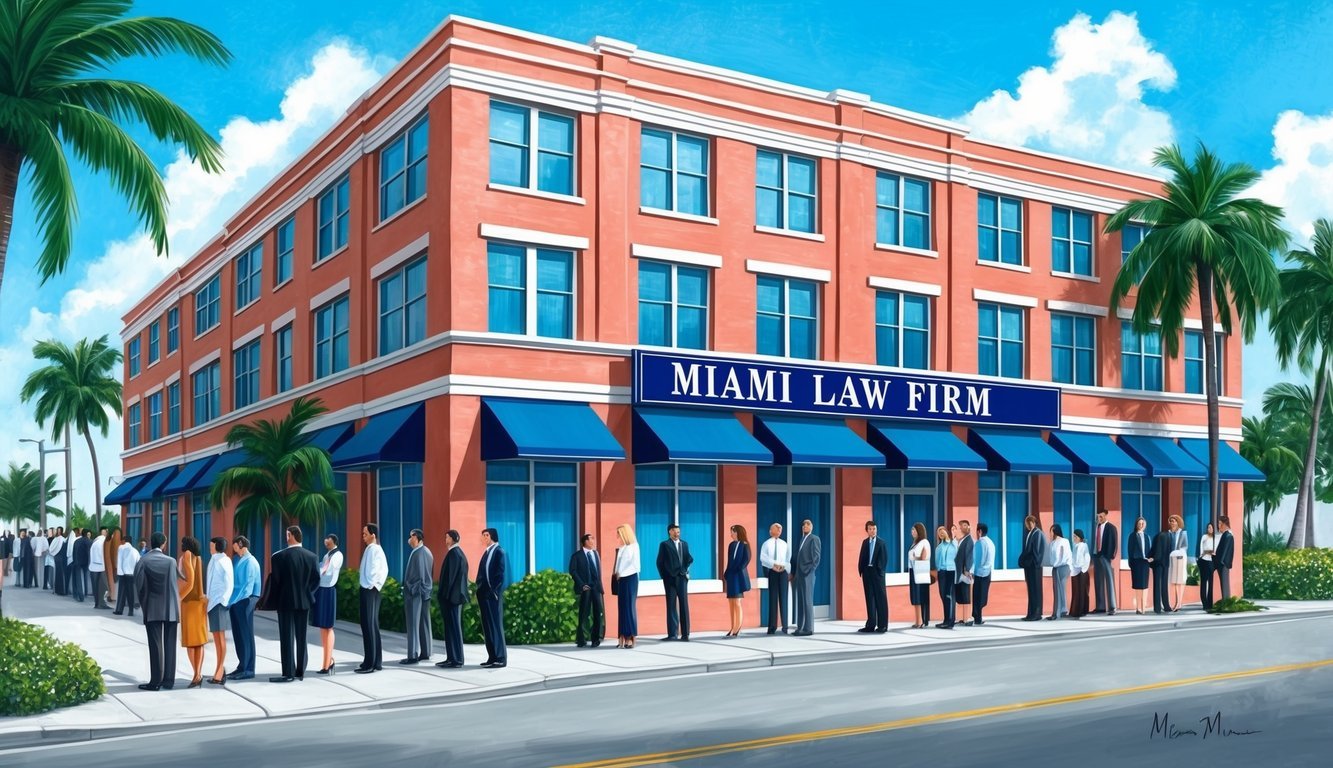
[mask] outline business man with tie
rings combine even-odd
[[[280,645],[281,677],[270,677],[270,682],[284,683],[303,679],[307,664],[307,630],[312,597],[320,582],[317,556],[302,546],[302,532],[299,526],[291,526],[286,529],[287,547],[271,556],[271,594],[276,600]]]
[[[493,528],[485,528],[481,535],[484,551],[480,561],[476,579],[478,604],[480,609],[482,628],[489,659],[480,666],[491,668],[504,668],[507,664],[507,651],[505,642],[503,620],[503,593],[507,585],[507,573],[505,553],[499,546],[498,531]]]
[[[141,690],[154,691],[174,688],[177,648],[177,631],[180,618],[177,562],[163,551],[167,538],[160,532],[154,532],[150,539],[151,549],[139,560],[134,572],[134,585],[142,610],[150,658],[150,677],[148,683],[138,685]]]
[[[668,526],[668,539],[661,542],[656,559],[656,566],[663,581],[666,600],[667,635],[663,641],[689,640],[690,624],[688,598],[688,570],[693,561],[687,543],[681,540],[679,526],[673,523]]]
[[[1092,541],[1092,562],[1096,579],[1095,588],[1095,608],[1093,613],[1104,613],[1115,616],[1117,602],[1116,597],[1116,575],[1114,565],[1118,544],[1118,531],[1115,525],[1108,521],[1108,511],[1103,508],[1097,511],[1097,524]]]
[[[760,547],[760,565],[767,580],[768,603],[767,610],[767,622],[768,634],[775,634],[779,623],[784,634],[789,632],[787,602],[787,594],[790,565],[790,545],[781,537],[783,529],[782,525],[774,522],[770,527],[770,538]]]
[[[817,571],[821,560],[821,543],[819,537],[813,533],[813,522],[807,519],[802,521],[802,539],[798,546],[794,571],[792,577],[796,629],[793,636],[809,636],[813,634],[813,593]]]
[[[594,535],[586,532],[582,537],[582,546],[570,558],[569,571],[574,583],[574,591],[578,605],[576,640],[577,647],[585,647],[590,639],[592,647],[599,647],[603,636],[604,618],[604,590],[601,577],[600,560]]]
[[[387,560],[378,539],[378,526],[374,524],[365,524],[362,529],[363,551],[360,570],[359,601],[361,630],[363,639],[363,661],[354,671],[359,674],[369,674],[382,669],[383,658],[382,639],[379,626],[379,612],[383,587],[388,577]]]
[[[1027,516],[1024,521],[1025,532],[1018,565],[1023,569],[1028,601],[1027,612],[1024,621],[1042,621],[1043,600],[1042,583],[1042,572],[1046,549],[1046,541],[1034,516]]]
[[[877,537],[877,524],[873,521],[867,521],[864,526],[867,536],[862,545],[858,562],[858,573],[861,577],[867,612],[866,624],[857,632],[866,633],[887,633],[888,615],[888,607],[885,580],[885,571],[887,567],[888,551],[886,543]]]
[[[1218,520],[1220,533],[1216,549],[1213,558],[1217,576],[1219,580],[1222,600],[1227,600],[1231,595],[1229,576],[1233,564],[1235,544],[1228,516],[1222,515]]]
[[[461,537],[458,531],[452,529],[446,532],[447,549],[441,567],[437,597],[440,607],[445,636],[446,660],[435,664],[439,668],[455,668],[463,666],[464,658],[463,635],[461,619],[462,607],[470,601],[468,582],[468,563],[460,544]]]
[[[424,532],[420,529],[413,529],[408,536],[410,551],[404,569],[402,587],[406,617],[406,632],[408,643],[407,657],[398,662],[402,665],[410,665],[429,660],[432,647],[431,620],[429,605],[433,584],[434,562],[432,553],[424,544]]]

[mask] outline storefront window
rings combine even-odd
[[[667,526],[673,522],[680,526],[682,540],[688,543],[694,560],[690,570],[691,579],[717,579],[717,554],[720,542],[717,526],[717,469],[715,465],[654,464],[636,466],[635,471],[636,487],[635,498],[636,514],[635,531],[640,543],[643,579],[661,579],[655,563],[658,544],[667,538]]]
[[[1017,569],[1024,536],[1024,520],[1030,509],[1030,478],[1025,475],[996,472],[983,472],[978,474],[979,499],[978,512],[979,521],[987,524],[990,537],[996,546],[996,569]]]
[[[932,472],[885,470],[875,470],[873,478],[872,516],[878,528],[878,536],[884,540],[888,548],[889,559],[886,573],[906,572],[907,564],[906,553],[912,545],[911,531],[915,522],[922,522],[933,545],[936,521],[938,473]]]
[[[528,574],[547,569],[565,571],[570,553],[578,546],[578,465],[574,463],[536,462],[521,460],[489,461],[486,466],[486,506],[487,526],[497,529],[501,545],[507,554],[508,576],[511,582],[517,582]],[[644,548],[641,543],[641,557],[645,557]]]

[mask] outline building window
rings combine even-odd
[[[179,308],[174,307],[167,310],[167,354],[169,355],[177,351],[179,347]]]
[[[1022,379],[1024,375],[1024,355],[1025,321],[1023,308],[987,303],[979,303],[978,358],[978,370],[979,374]]]
[[[818,352],[818,289],[815,283],[801,280],[767,276],[758,276],[757,285],[756,350],[760,354],[809,359],[816,359]]]
[[[996,569],[1017,569],[1024,536],[1024,520],[1030,511],[1030,478],[1025,475],[996,472],[980,472],[978,476],[978,520],[987,524],[992,539],[996,546]]]
[[[393,352],[424,340],[426,335],[426,256],[423,255],[405,266],[384,276],[379,283],[379,339],[378,348],[381,355]]]
[[[1093,276],[1093,217],[1091,213],[1056,207],[1052,209],[1052,268],[1054,272],[1075,274],[1085,276]]]
[[[276,364],[275,390],[279,393],[285,392],[292,388],[293,382],[293,359],[292,336],[292,325],[288,324],[274,333]]]
[[[574,253],[570,252],[494,242],[488,244],[488,326],[490,331],[557,338],[573,338],[574,314]]]
[[[817,212],[817,169],[815,159],[758,149],[756,164],[756,225],[761,226],[810,233],[816,232]]]
[[[419,463],[384,464],[376,470],[378,524],[380,528],[380,539],[391,575],[402,574],[409,550],[407,540],[410,530],[423,526],[423,464]],[[507,554],[512,550],[506,545]]]
[[[1022,241],[1022,209],[1020,200],[985,194],[978,194],[978,260],[985,262],[995,262],[1017,265],[1023,264]]]
[[[1126,224],[1121,231],[1121,244],[1122,264],[1127,260],[1130,254],[1137,245],[1142,242],[1148,231],[1148,226],[1141,224]]]
[[[572,117],[492,100],[490,107],[490,183],[568,195],[574,194],[574,121]]]
[[[315,378],[318,379],[342,371],[349,367],[349,297],[344,295],[316,309],[314,317],[315,333]]]
[[[234,408],[238,409],[257,403],[260,398],[260,362],[261,347],[260,340],[256,339],[233,352],[233,361],[234,383],[233,392]]]
[[[191,535],[197,540],[201,542],[202,564],[205,572],[212,555],[211,548],[206,544],[212,533],[211,522],[211,506],[207,492],[196,492],[189,497],[192,517]]]
[[[129,376],[132,378],[139,375],[141,368],[140,343],[140,339],[137,335],[135,338],[131,339],[127,346],[126,356],[128,364]]]
[[[128,447],[131,448],[137,447],[142,442],[141,423],[141,406],[138,402],[128,407],[127,427],[128,441]]]
[[[198,337],[219,324],[220,284],[220,272],[194,293],[195,318],[194,335]]]
[[[216,361],[192,374],[192,393],[193,425],[197,427],[219,417],[220,413],[220,363]]]
[[[930,308],[928,296],[887,291],[877,291],[875,325],[877,361],[878,365],[917,369],[929,369]]]
[[[162,394],[160,391],[148,396],[147,400],[148,422],[148,437],[149,441],[154,441],[162,438]]]
[[[709,139],[658,129],[643,128],[641,132],[640,176],[641,207],[673,211],[700,216],[709,216]]]
[[[248,306],[259,298],[262,286],[263,241],[261,240],[239,255],[235,261],[235,273],[236,289],[235,294],[236,309],[239,310]]]
[[[1162,511],[1162,495],[1161,478],[1121,478],[1121,489],[1123,550],[1126,562],[1128,555],[1128,546],[1131,536],[1135,530],[1136,520],[1141,517],[1145,520],[1145,533],[1147,537],[1147,547],[1151,548],[1153,539],[1160,530]]]
[[[278,286],[291,279],[294,250],[294,218],[289,218],[278,226],[275,237],[276,247],[274,278],[274,285]]]
[[[1204,369],[1205,363],[1203,337],[1202,331],[1186,331],[1184,336],[1185,348],[1184,352],[1185,366],[1185,392],[1204,395]],[[1225,334],[1215,333],[1215,345],[1217,368],[1216,391],[1219,396],[1224,393]]]
[[[148,363],[150,366],[158,361],[160,357],[160,321],[155,321],[149,325],[148,342]]]
[[[177,381],[167,385],[168,416],[167,414],[167,434],[169,435],[178,433],[181,428],[181,404],[180,383]]]
[[[380,220],[387,219],[424,195],[426,190],[428,137],[429,121],[424,115],[400,135],[383,148],[380,155]]]
[[[707,349],[709,285],[708,269],[644,260],[639,261],[638,304],[639,344],[696,349]]]
[[[712,579],[717,578],[717,492],[717,469],[715,465],[653,464],[635,466],[635,530],[641,546],[643,579],[661,579],[655,560],[656,549],[651,544],[667,538],[667,526],[674,523],[680,526],[682,540],[696,543],[690,550],[695,560],[689,571],[692,579]]]
[[[1187,548],[1197,556],[1197,544],[1205,529],[1213,521],[1209,499],[1208,481],[1185,479],[1183,483],[1182,508],[1182,519],[1186,534]],[[1224,496],[1219,496],[1220,508],[1225,509]],[[1220,492],[1225,494],[1226,484],[1220,484]]]
[[[1141,335],[1134,332],[1130,321],[1122,321],[1122,387],[1127,389],[1163,391],[1163,355],[1160,332],[1155,331]]]
[[[889,554],[886,572],[893,573],[907,572],[908,562],[906,554],[912,545],[911,529],[916,521],[925,524],[932,543],[934,539],[939,478],[936,472],[885,470],[876,470],[873,474],[872,517],[878,527],[878,536],[885,541]]]
[[[1055,313],[1051,313],[1052,342],[1052,380],[1061,383],[1092,386],[1096,384],[1095,345],[1095,319],[1089,316]]]
[[[317,245],[316,262],[321,261],[347,245],[349,233],[349,210],[350,198],[349,176],[345,174],[319,196],[317,204]]]
[[[930,225],[930,181],[882,172],[878,172],[876,178],[876,243],[884,245],[895,245],[926,250],[931,248]]]
[[[578,541],[577,515],[578,509],[578,465],[573,463],[535,462],[520,460],[486,462],[486,525],[496,529],[508,556],[508,580],[515,583],[528,574],[547,569],[564,571],[568,564],[569,551]],[[644,563],[651,555],[643,555]]]
[[[1053,478],[1054,488],[1053,497],[1054,505],[1052,521],[1061,525],[1066,538],[1071,541],[1074,530],[1083,530],[1086,542],[1094,535],[1095,515],[1097,504],[1096,479],[1092,476],[1072,474],[1055,474]]]

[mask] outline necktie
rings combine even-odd
[[[596,562],[592,552],[590,551],[586,551],[587,560],[589,565],[590,573],[594,579],[599,579]]]

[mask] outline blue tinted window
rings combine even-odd
[[[429,121],[424,115],[382,149],[380,155],[380,219],[387,219],[425,194]]]
[[[426,333],[426,257],[422,256],[401,268],[381,278],[379,284],[379,339],[378,350],[381,355],[390,353],[424,340]]]
[[[881,365],[926,370],[929,366],[929,322],[930,306],[928,296],[886,291],[877,291],[876,296],[876,317],[875,322],[877,363]]]
[[[1052,380],[1056,382],[1091,386],[1095,384],[1095,321],[1091,316],[1051,313],[1052,331]]]
[[[1122,388],[1155,391],[1163,391],[1163,353],[1160,333],[1155,331],[1142,335],[1135,333],[1129,321],[1122,321]]]
[[[314,316],[315,334],[315,379],[321,378],[346,369],[349,365],[349,297],[345,295],[317,309]]]
[[[980,303],[978,307],[979,326],[978,335],[978,372],[982,374],[1022,379],[1024,373],[1024,309],[1017,307],[986,303]]]
[[[1018,265],[1023,263],[1022,246],[1022,218],[1021,201],[1014,199],[979,193],[978,198],[978,260]]]
[[[817,232],[817,165],[814,159],[759,149],[756,158],[756,225],[810,233]]]
[[[808,359],[817,358],[818,340],[818,286],[813,282],[788,278],[758,276],[757,284],[756,347],[757,353]]]
[[[879,171],[876,177],[876,242],[885,245],[897,245],[920,249],[931,248],[930,227],[930,185],[928,181]]]
[[[660,129],[643,128],[641,134],[640,171],[640,206],[708,217],[709,206],[708,161],[709,143],[707,139]]]
[[[635,531],[640,542],[643,579],[661,579],[655,563],[656,543],[667,538],[667,526],[674,523],[680,526],[682,540],[690,544],[694,562],[690,569],[691,578],[717,578],[716,546],[714,542],[718,541],[717,516],[716,467],[711,465],[688,465],[662,464],[635,467]]]
[[[317,237],[316,262],[326,258],[346,245],[348,241],[350,196],[349,189],[349,177],[344,175],[319,196],[317,203]]]

